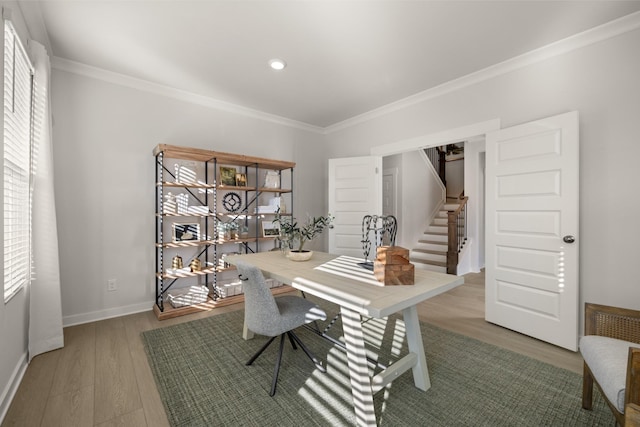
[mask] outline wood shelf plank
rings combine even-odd
[[[208,184],[200,182],[188,183],[168,181],[163,182],[156,182],[156,186],[160,187],[161,186],[165,187],[178,188],[191,188],[210,189],[214,189],[216,188],[215,184]]]
[[[232,266],[228,267],[219,267],[203,269],[198,271],[186,271],[178,273],[165,273],[157,272],[156,277],[164,279],[179,279],[183,278],[200,276],[210,274],[219,273],[221,272],[235,270],[236,268]]]

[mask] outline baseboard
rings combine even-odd
[[[73,315],[63,317],[63,327],[71,326],[88,323],[96,321],[105,320],[111,318],[123,316],[152,310],[154,302],[152,301],[140,303],[126,306],[118,307]]]
[[[12,401],[24,376],[25,373],[28,366],[28,356],[26,352],[19,360],[11,376],[10,380],[7,384],[0,397],[0,424],[2,424]]]

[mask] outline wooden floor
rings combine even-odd
[[[1,426],[145,426],[154,427],[169,426],[149,367],[140,337],[142,331],[171,325],[242,308],[241,303],[202,313],[162,321],[158,321],[151,311],[82,325],[64,328],[65,348],[36,356],[29,366],[17,393]],[[583,367],[580,355],[484,322],[484,273],[466,275],[464,285],[421,304],[418,311],[421,319],[450,330],[539,359],[548,363],[579,373]]]

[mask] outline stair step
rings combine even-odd
[[[431,233],[425,232],[420,240],[421,241],[425,240],[423,241],[438,242],[444,244],[448,244],[448,234],[446,233]]]
[[[448,232],[447,225],[433,224],[431,224],[426,231],[426,232],[430,233],[443,234],[448,234]]]
[[[446,247],[448,246],[448,242],[446,241],[436,240],[428,239],[424,238],[426,239],[420,239],[417,244],[436,245]]]
[[[447,258],[446,253],[438,253],[434,251],[430,252],[424,252],[412,250],[410,254],[410,259],[417,262],[440,263],[446,263]]]
[[[430,225],[438,225],[447,226],[448,222],[448,218],[446,216],[444,217],[438,217],[434,218],[432,224]]]
[[[428,249],[424,249],[416,248],[417,249],[413,249],[412,252],[429,254],[440,255],[445,255],[445,257],[447,252],[445,249],[444,251]]]
[[[440,230],[444,230],[442,231],[436,230],[432,230],[428,229],[424,231],[423,235],[445,236],[448,236],[448,232],[447,232],[446,228],[441,227]]]
[[[412,261],[416,269],[435,271],[437,272],[446,273],[446,265],[441,265],[442,263],[423,262],[418,260],[412,260]]]

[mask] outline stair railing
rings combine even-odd
[[[459,197],[460,204],[456,210],[448,211],[448,240],[447,263],[447,274],[457,274],[457,267],[459,259],[459,254],[467,240],[467,205],[468,197],[464,196]]]
[[[446,171],[445,167],[446,163],[446,151],[441,149],[440,147],[430,147],[424,149],[425,153],[437,172],[439,177],[442,182],[442,184],[446,186]]]

